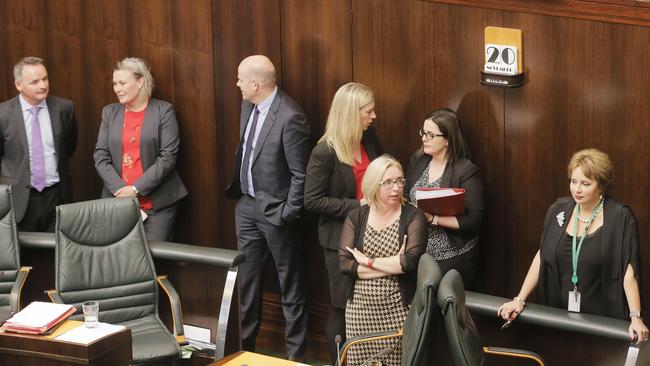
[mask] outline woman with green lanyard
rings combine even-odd
[[[636,218],[630,207],[616,201],[606,192],[613,179],[613,167],[608,155],[596,149],[586,149],[573,154],[568,166],[571,196],[559,198],[547,211],[539,250],[535,256],[519,293],[513,300],[502,305],[498,310],[497,315],[508,321],[513,321],[524,308],[526,299],[536,289],[536,303],[567,309],[573,312],[581,312],[623,319],[630,319],[629,335],[638,344],[647,340],[649,332],[641,316],[640,282],[640,251]]]

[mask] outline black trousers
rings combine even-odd
[[[55,210],[56,206],[62,204],[62,198],[60,186],[57,182],[57,184],[47,187],[41,192],[31,187],[30,191],[28,205],[23,219],[17,225],[19,231],[46,232],[54,232],[56,218]]]
[[[477,278],[478,261],[479,253],[478,245],[477,245],[465,253],[445,260],[437,261],[441,269],[443,275],[451,269],[456,269],[462,276],[465,288],[470,291],[474,290],[476,286]]]
[[[239,281],[241,317],[241,333],[243,350],[254,350],[261,319],[262,294],[266,267],[270,255],[275,263],[282,295],[282,307],[286,323],[285,327],[286,351],[288,356],[300,358],[304,356],[306,345],[307,319],[297,247],[295,235],[290,225],[277,226],[268,221],[262,214],[259,205],[253,197],[244,195],[237,201],[235,209],[236,231],[238,242],[238,249],[246,255],[246,261],[239,266]]]

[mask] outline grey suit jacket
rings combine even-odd
[[[154,210],[168,207],[187,195],[187,190],[180,178],[175,167],[180,143],[178,125],[173,107],[170,103],[152,98],[147,106],[141,131],[140,146],[141,160],[143,168],[143,175],[133,184],[141,195],[152,197]],[[101,125],[94,154],[95,166],[97,171],[104,183],[103,197],[112,197],[117,190],[127,184],[122,179],[122,135],[125,109],[122,104],[114,103],[103,108]]]
[[[303,206],[305,171],[311,149],[310,132],[310,126],[300,106],[284,92],[278,90],[257,139],[251,169],[255,198],[260,204],[261,213],[271,222],[276,225],[281,225],[286,222],[294,221],[299,215]],[[240,173],[242,157],[242,143],[247,124],[254,105],[246,101],[242,101],[240,121],[240,142],[236,154],[232,181],[226,191],[227,197],[238,199],[242,194],[240,184]]]
[[[31,176],[29,162],[29,147],[26,134],[23,115],[18,96],[0,104],[0,151],[1,167],[0,184],[11,185],[15,209],[16,220],[20,222],[24,216],[28,205],[31,182]],[[75,150],[77,142],[77,126],[74,114],[74,106],[71,101],[53,96],[48,96],[46,100],[51,121],[58,166],[57,165],[63,202],[70,202],[72,198],[70,183],[70,172],[68,164],[68,160]]]

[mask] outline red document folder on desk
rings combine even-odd
[[[417,207],[423,211],[433,215],[444,216],[455,216],[463,214],[465,209],[464,203],[465,193],[465,189],[459,188],[418,188],[416,192],[416,197]],[[423,197],[431,196],[428,198],[423,198]]]
[[[76,311],[76,308],[72,305],[58,304],[34,301],[30,304],[5,322],[4,329],[8,331],[31,334],[40,334],[44,333],[65,319]]]

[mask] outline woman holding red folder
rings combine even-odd
[[[415,193],[418,188],[465,188],[465,209],[462,214],[454,216],[440,216],[424,212],[429,224],[426,251],[436,259],[444,273],[451,269],[457,269],[462,276],[466,288],[473,289],[475,284],[478,256],[478,244],[484,208],[483,197],[483,188],[478,167],[469,160],[469,153],[463,138],[455,112],[448,109],[439,109],[428,114],[419,132],[423,146],[412,155],[406,173],[406,183],[404,191],[411,203],[416,204]]]

